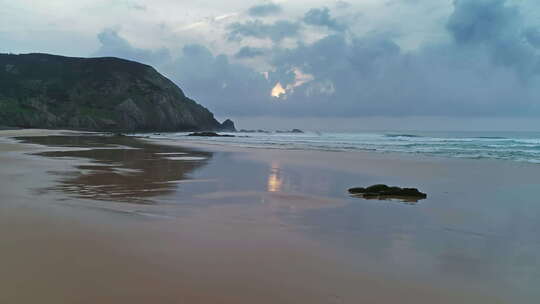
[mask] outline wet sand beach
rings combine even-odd
[[[0,303],[407,303],[536,303],[540,296],[536,287],[540,282],[540,210],[537,197],[540,166],[497,161],[451,160],[386,154],[244,149],[163,141],[158,143],[127,137],[108,137],[91,134],[67,134],[56,131],[0,131]],[[366,200],[349,196],[346,188],[377,183],[416,187],[428,193],[428,198],[413,204],[396,201]]]

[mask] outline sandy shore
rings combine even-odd
[[[92,137],[60,140],[28,138],[22,143],[13,142],[12,136],[44,136],[66,134],[58,131],[0,131],[0,228],[1,252],[0,303],[392,303],[507,303],[527,303],[537,295],[532,287],[538,274],[538,245],[534,237],[539,230],[538,217],[529,211],[535,196],[527,194],[539,176],[537,168],[506,163],[455,161],[430,161],[365,154],[360,155],[326,152],[228,150],[199,146],[159,146],[136,143],[131,139],[113,138],[105,142]],[[383,182],[421,187],[430,194],[430,199],[413,206],[392,202],[365,201],[349,197],[344,191],[348,186]],[[471,191],[473,180],[476,191],[520,185],[518,198],[513,191],[493,191],[487,197]],[[514,198],[514,207],[505,206],[507,198]]]

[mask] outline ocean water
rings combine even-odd
[[[188,137],[186,133],[166,133],[146,134],[142,135],[157,139],[168,139],[182,141],[202,141],[217,144],[254,148],[314,150],[337,151],[371,151],[385,153],[404,153],[453,158],[484,159],[492,159],[534,163],[540,164],[540,132],[402,132],[383,131],[379,132],[339,133],[315,132],[308,132],[300,134],[292,133],[222,133],[235,135],[237,137]]]

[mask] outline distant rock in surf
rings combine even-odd
[[[286,131],[280,130],[276,130],[276,133],[303,133],[305,132],[299,129],[293,129],[291,130],[284,130]]]
[[[352,188],[348,189],[349,193],[360,196],[367,199],[371,199],[375,198],[380,199],[390,199],[394,198],[401,199],[407,199],[418,200],[427,198],[427,194],[421,192],[415,188],[407,188],[393,187],[382,184],[378,184],[366,188],[360,187]]]
[[[401,137],[408,138],[415,138],[422,137],[418,135],[406,134],[385,134],[385,137],[397,138]]]
[[[242,129],[238,132],[245,133],[272,133],[269,131],[260,129],[256,130],[252,129]]]
[[[233,135],[228,135],[224,134],[224,135],[213,132],[196,132],[188,134],[188,136],[206,137],[236,137]]]
[[[228,132],[236,132],[236,130],[235,125],[233,121],[229,119],[226,119],[221,125],[221,131]]]

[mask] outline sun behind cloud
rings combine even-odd
[[[276,98],[280,98],[281,96],[286,94],[286,90],[283,87],[279,81],[274,87],[271,92],[271,96]]]

